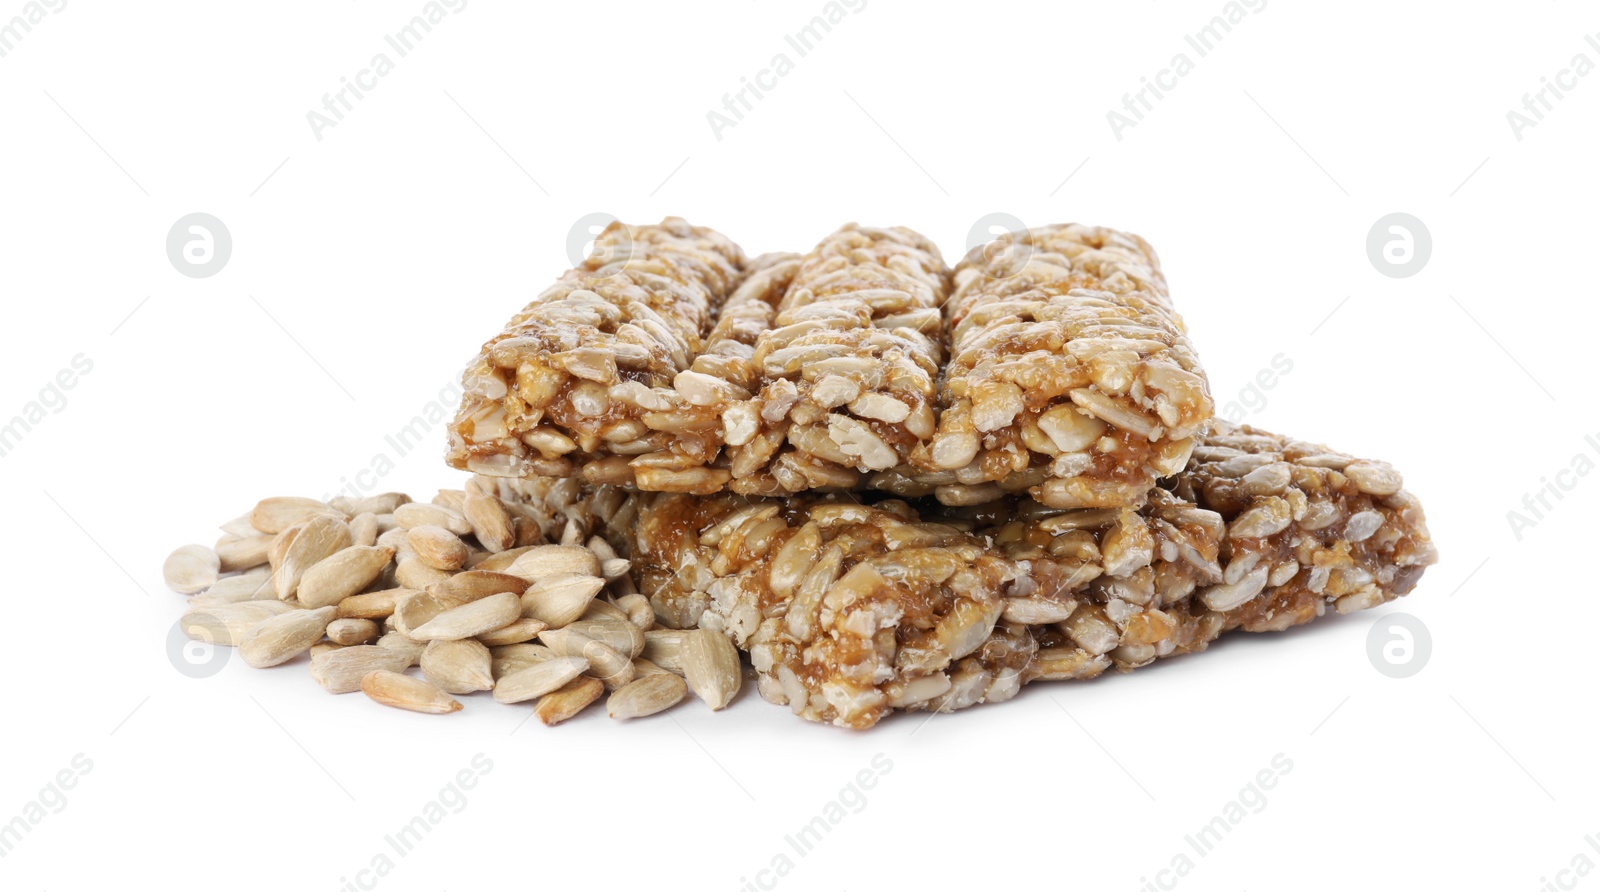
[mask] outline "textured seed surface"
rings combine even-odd
[[[444,527],[428,524],[414,527],[407,531],[407,542],[423,562],[436,569],[443,570],[459,570],[471,555],[471,550],[459,536]]]
[[[289,541],[275,569],[274,580],[277,593],[281,599],[287,599],[296,593],[299,584],[305,573],[318,563],[352,544],[349,528],[341,519],[325,515],[317,515],[308,520]]]
[[[273,537],[264,534],[241,537],[227,536],[217,542],[214,550],[219,559],[219,568],[224,574],[252,569],[267,563]]]
[[[388,547],[355,545],[334,553],[307,569],[301,578],[296,593],[301,604],[309,608],[333,606],[364,589],[374,582],[389,564],[395,552]]]
[[[346,646],[369,643],[378,638],[379,630],[378,624],[369,619],[338,618],[327,624],[326,636],[335,643]]]
[[[607,712],[610,717],[616,719],[632,719],[656,714],[677,704],[687,695],[688,687],[684,680],[675,675],[669,673],[652,675],[636,679],[613,692],[607,701]]]
[[[547,628],[547,624],[537,619],[521,618],[504,627],[477,635],[475,639],[489,646],[501,646],[531,641]]]
[[[261,668],[278,665],[308,651],[323,635],[329,624],[334,618],[336,611],[332,606],[314,610],[297,610],[264,620],[247,632],[239,646],[240,656],[252,667]]]
[[[201,545],[185,545],[170,554],[163,565],[163,576],[168,587],[181,594],[193,594],[204,590],[217,582],[221,564],[220,558],[213,550]]]
[[[484,598],[462,606],[447,610],[407,634],[418,640],[453,640],[467,638],[502,628],[516,621],[520,615],[520,602],[517,596],[511,593],[501,593]]]
[[[407,676],[391,670],[377,669],[364,676],[360,683],[360,689],[372,700],[383,705],[428,714],[445,714],[462,710],[462,704],[440,688],[425,680]]]
[[[425,678],[446,692],[453,694],[464,694],[491,689],[495,684],[491,668],[491,654],[487,646],[473,639],[459,640],[429,642],[420,657],[420,666]]]
[[[548,577],[569,574],[600,576],[602,568],[599,559],[588,549],[579,545],[545,545],[531,548],[515,560],[506,572],[517,575],[536,583]]]
[[[570,629],[559,629],[540,633],[540,641],[560,656],[580,658],[589,664],[586,673],[600,679],[609,688],[616,688],[633,680],[634,674],[631,658],[601,642]]]
[[[257,531],[267,534],[275,534],[320,515],[335,516],[342,519],[344,515],[325,503],[312,499],[296,497],[277,497],[261,500],[249,516],[249,523]]]
[[[295,606],[274,599],[245,601],[237,603],[193,608],[181,616],[180,625],[187,637],[198,641],[227,646],[238,646],[250,629],[264,620],[299,610]]]
[[[552,726],[573,717],[600,698],[604,692],[604,685],[597,679],[584,675],[571,681],[562,687],[539,698],[534,708],[535,715],[545,726]]]
[[[553,628],[560,628],[582,616],[595,597],[605,587],[605,580],[590,574],[555,574],[536,581],[524,592],[521,601],[524,616],[541,620]]]
[[[741,689],[742,677],[739,655],[736,648],[726,635],[710,630],[700,629],[688,632],[683,640],[682,659],[684,675],[689,687],[714,710],[724,709]]]
[[[350,693],[360,689],[363,677],[375,670],[403,671],[412,664],[411,654],[396,649],[372,645],[362,645],[343,648],[313,656],[311,663],[311,674],[314,680],[331,694]]]
[[[500,678],[494,686],[494,698],[501,703],[516,703],[540,697],[562,687],[587,671],[589,666],[585,659],[576,657],[555,657],[534,664]]]

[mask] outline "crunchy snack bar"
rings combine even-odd
[[[1142,509],[1055,509],[1023,497],[959,509],[889,500],[863,506],[844,495],[748,500],[735,497],[638,496],[637,522],[623,530],[644,592],[664,625],[722,630],[751,655],[763,696],[813,720],[866,728],[894,708],[946,710],[1011,698],[1027,680],[1093,677],[1111,666],[1128,671],[1173,654],[1199,651],[1224,631],[1278,631],[1324,614],[1369,608],[1410,591],[1435,556],[1419,504],[1392,468],[1250,429],[1223,425],[1195,448],[1191,464],[1165,489],[1156,489]]]
[[[849,224],[827,237],[802,260],[774,318],[774,327],[760,336],[750,359],[761,384],[755,399],[729,409],[723,420],[735,492],[754,494],[857,487],[863,473],[903,466],[935,431],[935,384],[942,362],[942,306],[949,293],[951,279],[935,244],[905,227],[870,228]]]
[[[665,449],[676,434],[651,425],[652,420],[670,420],[675,401],[670,389],[674,380],[700,353],[718,307],[737,282],[745,261],[741,250],[722,234],[670,217],[658,225],[637,227],[614,223],[596,238],[594,252],[581,266],[565,274],[513,318],[463,374],[463,404],[450,428],[449,463],[454,467],[492,476],[567,476],[596,456],[637,455]]]
[[[724,308],[707,350],[674,379],[674,409],[647,423],[678,436],[663,450],[604,462],[605,473],[584,472],[592,483],[634,483],[641,490],[708,494],[727,490],[748,495],[775,495],[821,489],[843,490],[860,487],[867,473],[905,465],[935,431],[935,385],[942,358],[941,306],[949,292],[949,273],[933,243],[904,227],[880,229],[847,224],[803,256],[772,255],[759,261]]]
[[[659,394],[662,404],[649,422],[658,430],[673,435],[661,449],[639,456],[616,456],[598,460],[583,468],[584,479],[591,484],[632,484],[644,490],[708,493],[725,489],[733,475],[725,460],[720,461],[728,415],[733,406],[740,405],[759,387],[759,377],[752,360],[760,336],[771,329],[780,304],[801,264],[799,254],[765,254],[748,263],[743,281],[723,306],[705,348],[688,369],[675,375],[672,391]]]
[[[1180,471],[1213,409],[1205,376],[1171,303],[1154,251],[1137,235],[1072,223],[1011,234],[971,252],[955,269],[956,288],[945,321],[948,346],[938,428],[916,474],[882,473],[872,484],[905,495],[933,494],[945,505],[972,505],[1022,491],[1054,508],[1137,507],[1157,479]]]

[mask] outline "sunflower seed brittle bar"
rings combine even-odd
[[[1069,224],[1016,232],[972,251],[957,267],[946,322],[949,356],[944,371],[939,426],[916,473],[908,479],[887,474],[874,484],[906,495],[933,493],[945,505],[969,505],[1024,491],[1053,508],[1138,507],[1157,479],[1179,471],[1214,409],[1205,376],[1171,303],[1154,251],[1142,238],[1110,229]]]
[[[631,459],[636,485],[643,490],[708,494],[726,489],[745,495],[776,495],[815,490],[846,490],[860,487],[869,472],[904,466],[936,429],[935,385],[942,359],[942,304],[950,291],[949,273],[934,244],[906,228],[871,228],[847,223],[804,256],[775,255],[748,278],[722,312],[712,346],[675,383],[682,407],[675,416],[686,434],[720,435],[722,454],[679,446]]]
[[[723,444],[730,438],[740,442],[757,421],[749,405],[753,391],[759,389],[759,373],[752,360],[759,337],[770,328],[800,264],[800,254],[765,254],[747,263],[742,281],[723,305],[702,354],[674,378],[675,405],[644,417],[652,429],[677,434],[665,449],[635,457],[623,456],[597,461],[584,469],[584,478],[592,483],[635,484],[639,489],[709,494],[726,488],[734,473],[720,457]]]
[[[577,268],[566,273],[513,318],[463,373],[463,403],[450,429],[449,463],[454,467],[492,476],[567,476],[595,457],[638,454],[664,449],[677,435],[652,429],[645,419],[650,412],[674,409],[678,399],[671,383],[700,354],[717,308],[735,284],[745,263],[741,250],[724,236],[675,217],[653,226],[611,225],[596,238],[593,253]]]
[[[866,506],[837,495],[747,500],[724,494],[703,500],[669,495],[641,496],[631,545],[641,587],[664,625],[722,631],[750,653],[762,695],[813,721],[867,728],[895,708],[947,710],[1008,699],[1027,681],[1093,677],[1108,668],[1134,669],[1169,655],[1199,651],[1226,630],[1275,631],[1314,619],[1331,604],[1340,613],[1374,606],[1410,591],[1436,557],[1420,507],[1392,468],[1245,428],[1218,425],[1169,489],[1156,489],[1142,509],[1053,509],[1022,497],[959,509],[889,500]]]

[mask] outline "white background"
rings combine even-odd
[[[466,889],[494,880],[523,886],[742,889],[783,852],[795,862],[777,889],[997,888],[1178,889],[1571,888],[1575,856],[1600,860],[1593,726],[1594,474],[1517,538],[1506,515],[1581,454],[1600,462],[1593,365],[1597,75],[1586,77],[1518,140],[1505,115],[1583,52],[1600,19],[1576,3],[1267,3],[1202,59],[1183,41],[1225,8],[1221,0],[1108,3],[869,3],[852,11],[803,59],[783,40],[824,8],[821,0],[509,5],[476,0],[444,20],[320,141],[306,119],[425,5],[421,2],[107,3],[71,0],[0,57],[0,286],[5,316],[0,421],[20,412],[80,353],[93,368],[0,462],[7,564],[2,822],[20,814],[80,752],[94,767],[0,862],[0,888],[120,888],[137,869],[169,888],[341,889],[480,752],[493,768],[378,889]],[[165,642],[184,600],[161,586],[161,559],[269,495],[328,495],[371,463],[513,311],[565,267],[568,229],[592,211],[645,223],[673,213],[723,230],[750,251],[804,250],[843,221],[911,225],[958,258],[977,219],[1001,211],[1030,224],[1075,220],[1134,229],[1155,243],[1224,409],[1281,353],[1294,367],[1240,411],[1249,422],[1396,464],[1427,507],[1443,561],[1400,603],[1089,683],[1033,686],[1014,702],[935,718],[900,716],[865,734],[805,724],[747,691],[725,714],[695,704],[624,726],[594,711],[553,730],[479,694],[454,718],[416,716],[318,690],[301,662],[261,673],[236,661],[204,681],[176,671]],[[173,221],[197,210],[224,220],[235,242],[230,263],[211,279],[179,276],[163,251]],[[1414,678],[1391,680],[1368,663],[1366,638],[1379,614],[1410,612],[1431,630],[1432,658]],[[1396,210],[1424,220],[1434,243],[1428,266],[1406,280],[1379,275],[1364,248],[1373,221]],[[785,844],[881,752],[893,767],[815,850],[802,858]],[[1294,767],[1209,855],[1185,843],[1281,752]],[[1182,51],[1195,68],[1119,141],[1105,115]],[[782,51],[795,67],[719,141],[706,115]],[[442,465],[440,431],[379,483],[424,497],[462,480]],[[1157,875],[1182,851],[1195,862],[1187,876]],[[27,8],[0,0],[0,21]]]

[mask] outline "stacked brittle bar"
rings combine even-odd
[[[657,227],[615,228],[630,241],[627,260],[591,259],[520,313],[468,372],[468,395],[452,432],[451,463],[487,476],[478,484],[572,527],[568,537],[598,535],[632,561],[633,581],[665,628],[715,630],[749,654],[762,696],[810,720],[867,728],[893,709],[949,710],[1008,699],[1030,680],[1085,678],[1201,649],[1227,630],[1280,631],[1324,614],[1365,609],[1409,592],[1436,557],[1420,506],[1391,466],[1214,419],[1207,382],[1149,244],[1114,230],[1066,224],[1014,233],[971,253],[950,272],[932,242],[908,229],[843,226],[806,255],[772,254],[750,260],[717,234],[672,219]]]
[[[1136,506],[1159,478],[1180,471],[1213,410],[1206,379],[1170,299],[1153,250],[1139,237],[1104,228],[1069,225],[1031,230],[974,251],[956,269],[957,287],[947,314],[949,350],[939,428],[926,456],[931,470],[911,482],[936,485],[935,494],[946,505],[972,505],[1024,490],[1046,505],[1063,508]]]
[[[519,313],[489,342],[463,375],[464,398],[450,431],[449,463],[454,467],[492,476],[571,476],[592,461],[665,449],[678,435],[671,428],[671,383],[701,354],[715,314],[745,270],[743,251],[721,234],[671,217],[659,225],[635,227],[614,223],[596,238],[594,253],[581,265],[562,276]]]
[[[1341,614],[1374,606],[1409,592],[1436,557],[1420,507],[1392,468],[1251,429],[1221,424],[1197,446],[1191,465],[1152,492],[1142,509],[1054,509],[1023,497],[960,509],[890,499],[864,504],[842,495],[749,499],[726,493],[708,499],[672,494],[604,495],[625,521],[600,525],[635,564],[638,585],[666,627],[719,629],[750,653],[762,694],[809,719],[867,727],[892,709],[951,709],[1010,698],[1028,680],[1092,677],[1111,667],[1130,671],[1162,657],[1198,651],[1227,630],[1278,631],[1315,619],[1330,608]],[[536,499],[544,484],[510,484],[505,494]]]

